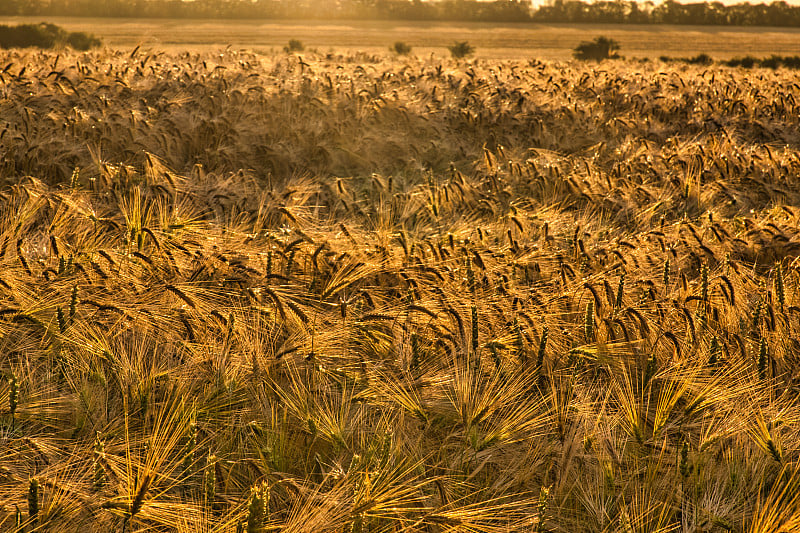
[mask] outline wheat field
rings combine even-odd
[[[200,53],[170,53],[139,49],[85,53],[4,51],[0,56],[0,373],[0,531],[206,532],[791,532],[799,529],[800,203],[800,86],[791,72],[617,61],[598,64],[408,58],[358,52],[263,55],[230,49]]]

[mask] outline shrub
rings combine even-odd
[[[708,54],[702,53],[687,59],[684,61],[689,64],[704,65],[709,65],[713,63],[713,60]]]
[[[65,39],[66,33],[60,28],[52,24],[40,23],[42,24],[24,24],[16,26],[0,26],[0,47],[4,48],[27,47],[52,48],[57,42]]]
[[[580,43],[573,51],[573,55],[576,59],[585,60],[593,60],[600,61],[606,59],[611,59],[620,57],[615,52],[620,48],[618,43],[612,39],[604,37],[598,37],[591,41],[585,41]]]
[[[732,67],[742,67],[748,69],[752,68],[760,63],[758,59],[750,55],[740,58],[735,58],[725,62],[726,65]]]
[[[283,49],[287,52],[302,52],[305,48],[304,44],[300,40],[294,39],[290,39],[288,45]]]
[[[396,41],[391,49],[391,50],[395,52],[396,54],[401,55],[407,55],[411,53],[412,47],[406,43],[402,41]]]
[[[745,57],[741,59],[740,64],[742,67],[747,68],[752,68],[758,63],[757,59],[751,56],[745,56]]]
[[[101,41],[93,35],[83,32],[72,32],[67,37],[67,44],[76,50],[84,51],[101,46]]]
[[[0,25],[0,48],[15,48],[36,47],[44,49],[59,46],[70,46],[78,50],[87,50],[91,48],[100,46],[101,41],[92,35],[82,32],[67,32],[59,26],[48,23],[26,24],[14,26]]]
[[[781,57],[776,55],[772,55],[771,57],[763,59],[759,62],[762,67],[773,69],[773,70],[778,68],[784,63]]]
[[[463,41],[459,42],[456,42],[448,48],[453,58],[459,59],[470,55],[474,53],[474,47],[470,45],[467,41]]]
[[[800,69],[800,56],[785,56],[773,55],[769,57],[761,59],[751,56],[747,56],[739,58],[734,58],[723,62],[726,66],[735,67],[740,67],[748,69],[755,67],[760,67],[774,69],[780,68],[795,69]]]
[[[800,69],[800,56],[794,55],[796,56],[785,56],[781,58],[781,63],[785,68],[794,69]]]

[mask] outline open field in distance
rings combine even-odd
[[[178,51],[189,47],[208,50],[228,46],[266,51],[271,48],[280,49],[291,39],[299,39],[307,46],[324,52],[331,48],[343,51],[385,52],[394,41],[404,41],[413,46],[417,54],[449,55],[445,47],[457,40],[467,40],[477,48],[477,57],[519,59],[527,58],[550,59],[568,59],[577,43],[603,35],[620,42],[622,54],[629,57],[690,56],[705,52],[717,60],[750,54],[758,57],[772,55],[800,55],[800,29],[772,28],[756,28],[611,25],[565,25],[395,22],[363,21],[326,23],[315,21],[240,21],[53,18],[48,20],[70,31],[85,31],[99,35],[109,46],[132,48],[139,44]],[[40,22],[41,18],[0,18],[0,24]]]

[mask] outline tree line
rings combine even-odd
[[[670,0],[657,4],[649,0],[642,3],[630,0],[602,0],[594,2],[578,0],[551,0],[543,6],[535,7],[527,0],[444,0],[436,1],[414,0],[341,0],[335,3],[310,0],[15,0],[3,0],[0,4],[0,15],[47,16],[155,17],[162,18],[356,19],[459,21],[580,23],[685,24],[760,26],[800,26],[800,6],[793,6],[784,1],[774,1],[770,3],[725,5],[720,2],[680,3]]]

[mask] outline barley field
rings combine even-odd
[[[142,48],[84,53],[3,51],[0,59],[0,531],[196,532],[788,532],[800,529],[800,375],[800,86],[790,71],[616,61],[602,64],[391,56],[387,53],[258,54],[230,49],[188,54]]]

